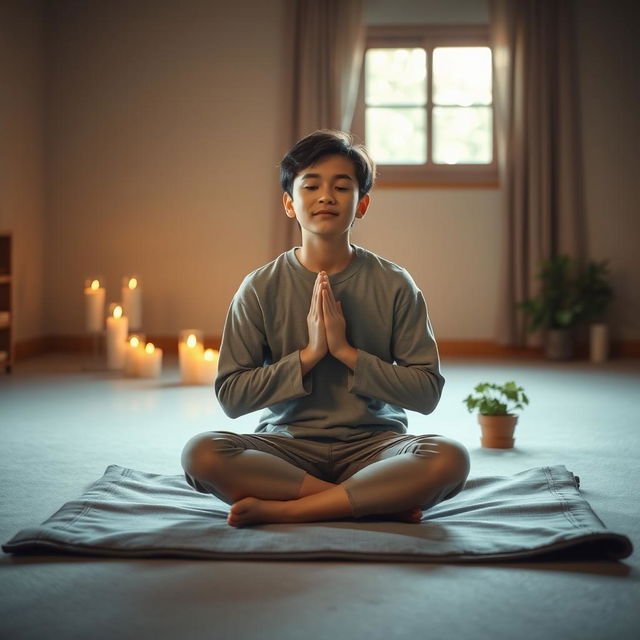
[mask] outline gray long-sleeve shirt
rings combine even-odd
[[[427,414],[435,410],[445,381],[439,371],[439,357],[424,298],[406,269],[352,244],[355,251],[352,261],[342,272],[328,276],[335,298],[341,302],[347,325],[347,340],[359,353],[354,372],[328,353],[306,376],[302,375],[299,353],[308,343],[307,315],[317,274],[307,269],[298,261],[294,248],[246,276],[231,302],[223,333],[215,391],[225,413],[232,418],[264,408],[255,432],[280,433],[294,437],[332,439],[347,441],[367,437],[373,431],[394,431],[405,434],[407,427],[405,408]]]

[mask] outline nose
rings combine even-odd
[[[325,203],[330,202],[334,202],[333,194],[331,192],[329,188],[324,188],[319,195],[319,202]]]

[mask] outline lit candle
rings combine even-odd
[[[125,313],[129,319],[129,325],[130,329],[138,330],[142,328],[142,293],[139,280],[136,276],[126,276],[122,282],[122,296],[123,306]]]
[[[153,343],[147,343],[144,348],[144,350],[140,364],[140,376],[147,378],[156,378],[160,376],[162,365],[162,356],[163,352],[161,348],[156,348]]]
[[[182,384],[200,384],[200,370],[204,351],[202,341],[202,332],[195,330],[181,331],[179,343],[179,361]]]
[[[128,328],[128,323],[127,319],[123,314],[123,310],[121,306],[113,303],[110,307],[110,313],[106,321],[107,325],[106,340],[107,369],[112,370],[122,369],[125,363],[126,343]]]
[[[124,369],[125,374],[132,377],[139,376],[142,359],[144,355],[144,337],[139,334],[131,334],[129,338],[127,345]]]
[[[212,385],[217,373],[218,367],[219,351],[211,349],[206,349],[204,352],[203,358],[200,364],[200,384]]]
[[[105,288],[102,286],[99,278],[93,278],[86,281],[84,290],[85,302],[85,325],[88,332],[96,333],[103,332],[104,326]]]

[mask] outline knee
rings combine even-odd
[[[229,453],[235,446],[224,434],[216,432],[205,432],[195,436],[189,440],[182,451],[181,462],[183,468],[186,475],[192,479],[205,478],[210,476],[213,469],[218,466],[220,461],[224,455]]]
[[[428,439],[427,446],[431,452],[436,454],[432,469],[442,476],[442,480],[448,484],[455,484],[458,492],[463,487],[470,470],[470,458],[466,447],[457,441],[443,436],[433,436]]]

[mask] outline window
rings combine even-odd
[[[359,103],[352,130],[363,139],[378,165],[380,184],[451,185],[474,185],[497,186],[497,177],[492,92],[492,68],[487,27],[369,27],[362,77]]]

